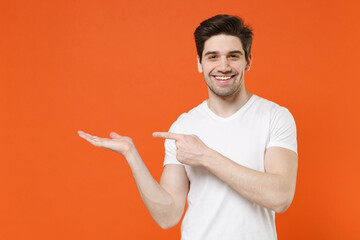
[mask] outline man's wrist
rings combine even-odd
[[[135,146],[133,144],[123,155],[126,159],[128,162],[133,160],[134,159],[139,155]]]
[[[201,161],[201,166],[205,168],[208,168],[211,164],[211,163],[216,156],[217,152],[214,150],[208,147],[207,147],[203,155],[203,157]]]

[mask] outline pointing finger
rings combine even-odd
[[[154,132],[153,135],[153,137],[160,138],[170,139],[174,140],[178,140],[184,135],[180,134],[173,133],[167,132]]]

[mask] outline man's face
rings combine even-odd
[[[243,49],[241,41],[238,37],[221,34],[219,35],[213,36],[205,42],[203,51],[202,62],[198,64],[199,72],[203,73],[205,81],[210,91],[209,92],[221,97],[226,97],[238,94],[244,85],[244,76],[245,70],[249,70],[251,63],[251,54],[248,61],[245,58],[245,53]]]

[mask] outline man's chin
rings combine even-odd
[[[238,91],[235,89],[220,90],[220,89],[209,88],[211,92],[215,95],[219,97],[225,98],[227,97],[231,97],[237,94]]]

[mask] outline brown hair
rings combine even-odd
[[[245,59],[248,60],[248,57],[251,51],[251,47],[253,36],[253,31],[249,26],[245,25],[243,21],[240,17],[229,15],[217,15],[202,22],[196,29],[194,33],[195,41],[198,55],[201,63],[204,45],[205,41],[211,37],[216,35],[223,34],[235,36],[239,38],[242,44],[245,54]]]

